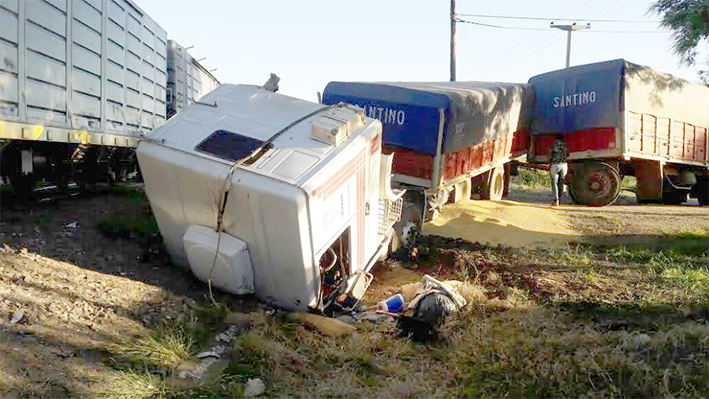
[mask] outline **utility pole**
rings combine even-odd
[[[552,22],[550,26],[552,28],[556,28],[562,30],[567,30],[567,45],[566,64],[566,68],[569,68],[570,64],[571,54],[572,32],[577,30],[590,29],[591,27],[590,22],[586,25],[578,25],[575,23],[571,25],[556,25]]]
[[[455,0],[451,0],[451,11],[450,15],[451,21],[451,29],[450,52],[450,81],[456,81],[456,68],[455,45],[456,22],[455,7]]]

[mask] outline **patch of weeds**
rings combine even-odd
[[[677,307],[669,305],[654,305],[624,304],[620,305],[584,302],[568,302],[566,303],[557,303],[561,308],[577,316],[593,318],[606,316],[625,317],[630,318],[638,316],[642,314],[649,315],[659,315],[677,312]]]
[[[518,175],[513,177],[513,182],[520,184],[529,188],[536,189],[545,189],[550,188],[550,180],[549,173],[543,170],[523,167],[518,167]]]
[[[244,389],[242,379],[238,377],[224,375],[209,381],[198,388],[174,391],[170,394],[170,399],[210,399],[233,398],[239,398],[243,397]]]
[[[674,256],[679,255],[700,257],[709,255],[709,230],[698,228],[687,228],[673,231],[664,231],[663,235],[649,242],[641,244],[636,244],[605,248],[606,255],[612,256],[620,260],[647,261],[652,258],[655,254],[662,252],[672,252]]]
[[[109,345],[108,350],[120,358],[136,364],[146,364],[158,367],[164,369],[173,369],[186,360],[193,354],[194,347],[192,338],[186,329],[184,325],[161,325],[157,329],[146,335],[133,340],[129,340],[115,344]]]
[[[169,391],[163,379],[148,372],[139,372],[135,370],[117,371],[109,387],[105,392],[102,392],[102,397],[121,399],[137,399],[160,398],[165,398],[169,396]]]
[[[106,236],[113,237],[148,239],[155,236],[159,236],[159,229],[145,194],[132,188],[118,187],[114,189],[114,193],[128,197],[129,201],[126,205],[125,209],[110,215],[99,222],[99,227]],[[120,190],[125,190],[125,192],[120,192]]]
[[[582,269],[577,272],[578,276],[582,276],[586,279],[591,282],[597,282],[601,280],[601,275],[599,275],[593,268],[590,268],[586,269]]]
[[[661,280],[665,280],[679,283],[685,285],[690,285],[698,283],[705,283],[709,281],[709,274],[706,269],[690,269],[679,267],[666,267],[658,276]]]
[[[644,264],[649,267],[661,270],[668,268],[681,267],[688,268],[698,266],[706,263],[707,255],[703,254],[697,256],[697,250],[706,251],[703,247],[697,243],[693,243],[688,246],[686,242],[681,244],[675,243],[663,243],[664,248],[653,247],[649,247],[645,245],[635,245],[629,246],[623,245],[607,248],[603,250],[605,260],[615,262],[630,262]]]
[[[577,318],[586,319],[594,323],[595,327],[604,330],[645,331],[663,331],[674,325],[694,319],[704,319],[709,312],[709,308],[705,306],[679,306],[664,304],[644,304],[639,302],[629,304],[615,305],[592,303],[558,303],[557,305]]]
[[[118,214],[112,215],[99,222],[99,227],[105,235],[111,237],[136,238],[147,238],[159,234],[159,229],[157,223],[151,213],[140,212],[136,214]]]
[[[258,375],[263,375],[267,373],[269,369],[268,361],[269,357],[268,353],[262,350],[264,343],[263,338],[257,330],[252,330],[239,336],[234,344],[235,350],[231,360],[224,373],[226,375],[233,375],[246,378]]]
[[[664,231],[665,235],[669,237],[673,237],[681,239],[709,238],[709,230],[701,228],[695,227],[693,228],[683,228],[673,231]]]
[[[590,266],[596,258],[596,253],[591,246],[580,244],[567,244],[565,248],[552,248],[544,250],[544,252],[549,258],[575,266]]]
[[[634,192],[637,186],[637,181],[636,177],[632,176],[624,176],[621,182],[621,189],[629,190]]]

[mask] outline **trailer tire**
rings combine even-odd
[[[603,206],[611,204],[616,200],[620,193],[621,179],[617,170],[607,163],[596,161],[588,161],[577,165],[574,171],[573,179],[570,186],[571,196],[577,204],[593,206]]]
[[[502,199],[504,194],[505,188],[505,170],[503,165],[499,165],[491,170],[489,173],[489,178],[485,187],[483,191],[483,199],[498,201]]]
[[[662,199],[662,203],[668,205],[680,205],[686,200],[687,196],[686,192],[677,191],[673,191],[663,192]]]
[[[697,185],[696,191],[697,197],[699,204],[705,206],[709,206],[709,176],[700,176],[697,180],[696,187]]]

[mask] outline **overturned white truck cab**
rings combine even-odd
[[[254,294],[260,301],[289,310],[322,310],[336,302],[351,303],[350,291],[356,286],[359,291],[372,279],[368,272],[379,258],[386,255],[393,232],[392,226],[400,217],[403,192],[390,189],[391,156],[381,155],[381,123],[365,117],[361,109],[344,105],[326,106],[270,92],[255,86],[225,84],[177,114],[139,144],[137,154],[148,198],[165,244],[173,262],[189,269],[200,279],[233,294]]]

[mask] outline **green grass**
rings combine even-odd
[[[595,252],[587,245],[577,244],[567,244],[565,247],[560,249],[554,248],[543,250],[544,254],[552,259],[559,261],[572,266],[586,266],[591,265],[596,256]]]
[[[633,176],[624,176],[621,182],[621,189],[631,190],[635,190],[637,186],[637,179]]]
[[[159,234],[159,228],[154,217],[146,196],[143,192],[131,187],[116,187],[112,194],[127,197],[128,201],[123,209],[111,214],[99,222],[99,227],[104,234],[111,237],[141,238],[145,238]]]
[[[536,189],[550,189],[550,179],[548,171],[523,167],[518,167],[518,175],[512,177],[512,182],[523,186],[527,188]]]
[[[686,285],[701,284],[706,284],[709,280],[709,274],[706,269],[690,269],[679,267],[667,267],[660,273],[659,278],[667,281],[671,281]]]

